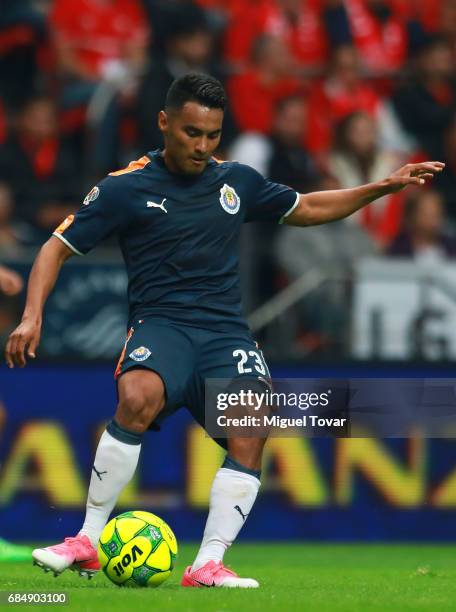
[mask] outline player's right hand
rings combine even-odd
[[[25,319],[10,335],[5,350],[5,356],[6,362],[9,368],[14,368],[15,364],[23,368],[26,364],[27,358],[35,358],[35,352],[40,340],[41,329],[41,325],[35,321]]]

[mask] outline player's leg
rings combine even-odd
[[[255,587],[259,586],[257,581],[249,578],[240,578],[222,565],[225,550],[233,543],[247,518],[256,499],[260,487],[261,463],[265,437],[254,436],[247,432],[234,431],[225,441],[228,452],[225,461],[217,472],[210,493],[209,512],[201,546],[193,564],[186,571],[182,582],[183,586],[198,586]],[[269,378],[269,373],[261,352],[249,335],[242,335],[237,338],[227,337],[223,338],[219,335],[208,341],[205,353],[206,361],[200,365],[204,378],[222,379],[239,383],[244,390],[265,391],[264,386]],[[195,417],[204,427],[204,416],[192,410]],[[267,432],[262,429],[261,436],[266,436]]]
[[[241,578],[223,566],[223,558],[226,551],[233,543],[248,517],[258,494],[261,474],[261,460],[265,439],[253,437],[228,438],[228,453],[223,464],[217,472],[212,485],[210,496],[209,512],[201,545],[192,567],[185,572],[183,586],[195,586],[195,582],[204,583],[207,578],[216,586],[231,587],[259,587],[258,581],[250,578]]]
[[[119,402],[115,416],[101,436],[97,449],[89,487],[85,521],[79,534],[73,538],[66,538],[62,544],[32,551],[34,562],[57,575],[69,567],[89,576],[99,569],[96,549],[99,537],[120,494],[135,472],[141,448],[142,435],[165,405],[165,389],[161,377],[153,371],[145,369],[133,369],[121,375],[118,381]]]
[[[100,535],[121,492],[134,475],[139,457],[143,435],[165,405],[165,391],[163,381],[157,373],[144,369],[134,369],[124,373],[118,380],[118,390],[119,400],[115,416],[101,436],[96,453],[89,488],[85,521],[79,534],[87,536],[94,546],[97,545]]]
[[[96,556],[96,548],[99,537],[121,491],[134,474],[139,456],[143,434],[162,411],[165,405],[167,410],[182,405],[183,391],[190,375],[193,361],[193,344],[184,332],[168,323],[151,318],[137,321],[129,333],[116,372],[119,400],[115,416],[100,439],[95,458],[89,489],[86,517],[81,531],[75,538],[67,538],[64,543],[44,549],[38,549],[33,552],[33,557],[37,563],[57,574],[69,567],[89,574],[99,568]]]

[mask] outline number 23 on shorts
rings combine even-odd
[[[247,351],[243,349],[237,349],[232,352],[234,358],[237,359],[237,367],[239,374],[246,374],[251,373],[254,371],[263,376],[270,376],[269,371],[261,351],[251,350]]]

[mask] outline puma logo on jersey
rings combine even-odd
[[[165,209],[164,204],[167,198],[164,198],[160,204],[150,201],[147,202],[147,207],[150,208],[158,208],[162,210],[166,213],[168,212],[166,208]]]

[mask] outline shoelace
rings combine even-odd
[[[73,537],[66,537],[64,540],[65,543],[67,543],[71,544],[76,542],[83,543],[81,540],[81,538],[77,536]]]
[[[223,565],[222,562],[218,562],[216,566],[213,569],[213,574],[215,575],[221,571],[227,572],[231,575],[235,577],[238,577],[236,573]]]
[[[72,544],[76,543],[84,545],[84,542],[81,542],[81,538],[80,538],[76,537],[67,537],[64,539],[64,543],[58,544],[54,546],[50,547],[54,550],[58,551],[62,550],[65,551],[65,548],[67,544]]]

